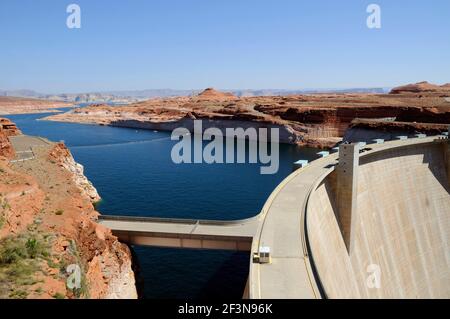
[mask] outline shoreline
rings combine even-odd
[[[25,115],[38,114],[55,113],[59,114],[65,112],[57,109],[45,109],[43,110],[31,110],[27,111],[25,110],[14,112],[16,111],[9,111],[2,113],[0,113],[0,117],[2,117],[12,115]]]
[[[219,128],[227,138],[226,129],[228,128],[232,129],[239,128],[247,129],[252,128],[258,129],[263,128],[269,129],[274,128],[280,129],[280,144],[294,145],[302,147],[308,147],[322,149],[328,149],[333,147],[343,140],[339,137],[318,138],[310,139],[302,139],[303,137],[295,132],[291,125],[287,124],[283,125],[260,121],[225,119],[203,118],[194,119],[188,118],[184,118],[172,121],[160,122],[142,121],[135,119],[112,121],[112,122],[97,120],[93,120],[77,118],[60,117],[56,118],[53,115],[45,118],[38,119],[38,121],[46,121],[77,124],[106,126],[132,129],[153,130],[167,132],[171,132],[177,128],[187,128],[192,134],[194,130],[194,120],[203,120],[203,131],[209,128]],[[68,113],[61,113],[60,115],[64,115]]]
[[[14,97],[6,96],[0,96],[0,116],[5,115],[35,114],[46,113],[58,113],[65,112],[57,109],[66,108],[74,108],[78,106],[75,103],[46,100],[27,98]]]

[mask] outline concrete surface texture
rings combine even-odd
[[[337,174],[333,170],[314,190],[310,196],[307,209],[307,226],[311,252],[321,285],[327,298],[450,298],[450,190],[447,172],[448,168],[448,141],[440,141],[434,142],[432,138],[387,143],[361,156],[358,171],[356,209],[352,216],[351,251],[347,250],[338,219],[337,188]]]
[[[357,188],[359,160],[359,154],[360,146],[357,144],[342,144],[339,148],[339,163],[337,167],[337,195],[338,219],[346,246],[349,251],[351,250],[351,246],[353,233],[351,220],[357,209]]]

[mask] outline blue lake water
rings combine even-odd
[[[239,219],[254,216],[259,212],[273,189],[288,175],[292,172],[292,163],[299,159],[315,159],[315,150],[280,144],[280,169],[276,175],[260,175],[260,164],[189,164],[175,165],[171,159],[171,151],[176,142],[170,140],[170,133],[100,126],[50,122],[37,120],[49,114],[31,114],[6,116],[15,122],[25,134],[45,137],[53,141],[64,141],[71,151],[76,161],[85,166],[85,174],[93,183],[99,192],[103,200],[99,207],[101,213],[107,215],[119,215],[188,218],[203,219]],[[134,247],[140,264],[146,298],[238,298],[242,296],[248,274],[249,254],[221,251],[205,251]]]

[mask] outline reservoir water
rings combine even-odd
[[[85,174],[94,184],[103,200],[98,208],[101,213],[107,215],[118,215],[226,220],[247,218],[258,214],[270,194],[279,183],[292,172],[292,163],[300,159],[313,159],[317,150],[286,145],[280,145],[280,169],[276,175],[260,175],[260,164],[189,164],[175,165],[171,159],[171,149],[176,142],[170,140],[170,133],[100,126],[50,122],[38,120],[50,114],[7,115],[25,134],[45,137],[53,141],[64,141],[71,151],[76,161],[85,166]],[[248,274],[249,254],[223,251],[205,251],[134,247],[141,269],[141,273],[144,283],[144,297],[149,298],[241,298]]]

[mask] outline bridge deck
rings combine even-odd
[[[250,251],[252,240],[256,231],[257,223],[257,219],[251,219],[240,221],[214,221],[192,220],[126,217],[102,216],[100,218],[101,224],[111,229],[116,236],[121,240],[130,244],[149,246],[187,248],[210,249],[222,249],[244,251]]]

